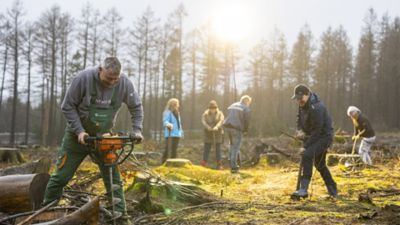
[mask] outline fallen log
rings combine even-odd
[[[76,209],[76,207],[51,208],[42,212],[33,219],[31,220],[32,224],[39,225],[71,225],[86,224],[95,225],[99,224],[99,211],[100,207],[99,200],[98,196],[92,199],[94,200],[89,201],[81,207]],[[16,222],[28,219],[22,218],[18,218]],[[69,210],[75,210],[71,214]]]
[[[42,225],[46,224],[57,225],[73,225],[82,224],[97,225],[99,222],[99,210],[100,206],[99,201],[99,197],[97,196],[91,201],[90,201],[74,212],[64,217],[57,220],[44,223]],[[40,222],[39,224],[36,225],[40,225]]]
[[[274,145],[270,145],[272,146],[272,150],[283,155],[284,156],[290,158],[291,156],[292,155],[286,152],[282,149],[281,149]]]
[[[46,206],[40,209],[33,214],[28,217],[21,222],[16,225],[21,225],[30,224],[30,220],[31,221],[37,216],[41,213],[44,212],[54,205],[59,201],[55,200]]]
[[[179,158],[173,158],[171,159],[167,159],[166,163],[165,161],[165,166],[168,167],[183,167],[192,165],[191,161],[187,159]]]
[[[42,173],[38,174],[14,175],[4,176],[0,177],[0,211],[8,213],[15,213],[27,211],[35,210],[39,208],[43,200],[45,189],[50,176],[46,173]]]
[[[17,174],[27,174],[44,173],[48,173],[50,169],[51,165],[51,160],[48,158],[41,158],[40,160],[23,164],[21,165],[10,167],[5,168],[0,170],[0,176],[3,176]]]

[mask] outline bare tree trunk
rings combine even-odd
[[[30,101],[31,89],[31,62],[32,64],[31,55],[31,43],[29,43],[28,52],[27,51],[28,57],[28,75],[27,92],[27,96],[26,111],[26,115],[25,134],[25,144],[28,144],[29,140],[30,119],[30,111],[31,105]]]
[[[56,145],[55,144],[54,140],[55,122],[55,107],[56,97],[55,93],[56,72],[56,50],[57,52],[56,43],[56,34],[55,27],[52,27],[52,33],[51,38],[52,36],[51,51],[51,69],[50,88],[50,92],[49,113],[49,131],[48,136],[47,145],[52,146]]]
[[[1,113],[2,105],[3,95],[5,79],[6,72],[7,70],[8,52],[9,44],[8,42],[8,38],[6,38],[5,43],[4,64],[3,65],[3,74],[1,83],[0,94],[0,115]],[[7,22],[6,28],[7,26],[7,32],[9,29],[9,23]]]
[[[12,111],[11,120],[10,141],[10,145],[14,146],[15,144],[15,140],[16,120],[17,109],[18,93],[18,85],[19,65],[19,30],[18,26],[19,24],[18,19],[19,19],[17,14],[14,18],[15,25],[14,42],[13,51],[14,49],[14,75],[13,96]]]

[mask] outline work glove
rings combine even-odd
[[[165,126],[170,130],[174,129],[173,128],[173,124],[169,123]]]
[[[299,154],[302,155],[303,155],[306,149],[303,147],[301,148],[299,148]]]
[[[296,138],[300,140],[304,140],[305,138],[305,133],[301,130],[297,130],[295,136]]]
[[[218,131],[218,129],[219,128],[215,127],[211,129],[214,131]]]
[[[134,143],[137,144],[141,143],[143,140],[143,136],[141,132],[139,131],[135,131],[130,134],[131,140],[133,140]]]

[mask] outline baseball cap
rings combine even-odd
[[[306,85],[302,84],[298,84],[300,85],[296,85],[296,87],[294,89],[294,95],[290,98],[293,99],[297,99],[297,100],[302,98],[304,94],[305,95],[308,95],[310,92],[310,90]]]

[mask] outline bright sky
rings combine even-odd
[[[155,15],[163,19],[182,2],[186,7],[188,14],[184,24],[186,31],[202,25],[210,18],[214,18],[215,22],[214,28],[225,38],[241,42],[242,50],[250,49],[259,39],[268,38],[276,26],[285,34],[290,47],[295,40],[300,28],[307,22],[310,26],[314,36],[317,40],[320,35],[329,25],[336,27],[341,24],[346,29],[354,48],[357,45],[363,18],[369,7],[373,7],[380,17],[387,11],[391,17],[400,16],[400,1],[396,0],[145,0],[88,0],[103,13],[110,7],[116,7],[123,17],[124,26],[131,25],[134,19],[138,16],[149,6],[155,11]],[[80,15],[80,11],[86,0],[23,0],[27,13],[26,17],[30,19],[37,19],[41,12],[55,4],[59,4],[63,11],[68,11],[76,18]],[[14,0],[1,0],[1,12],[10,7]]]

